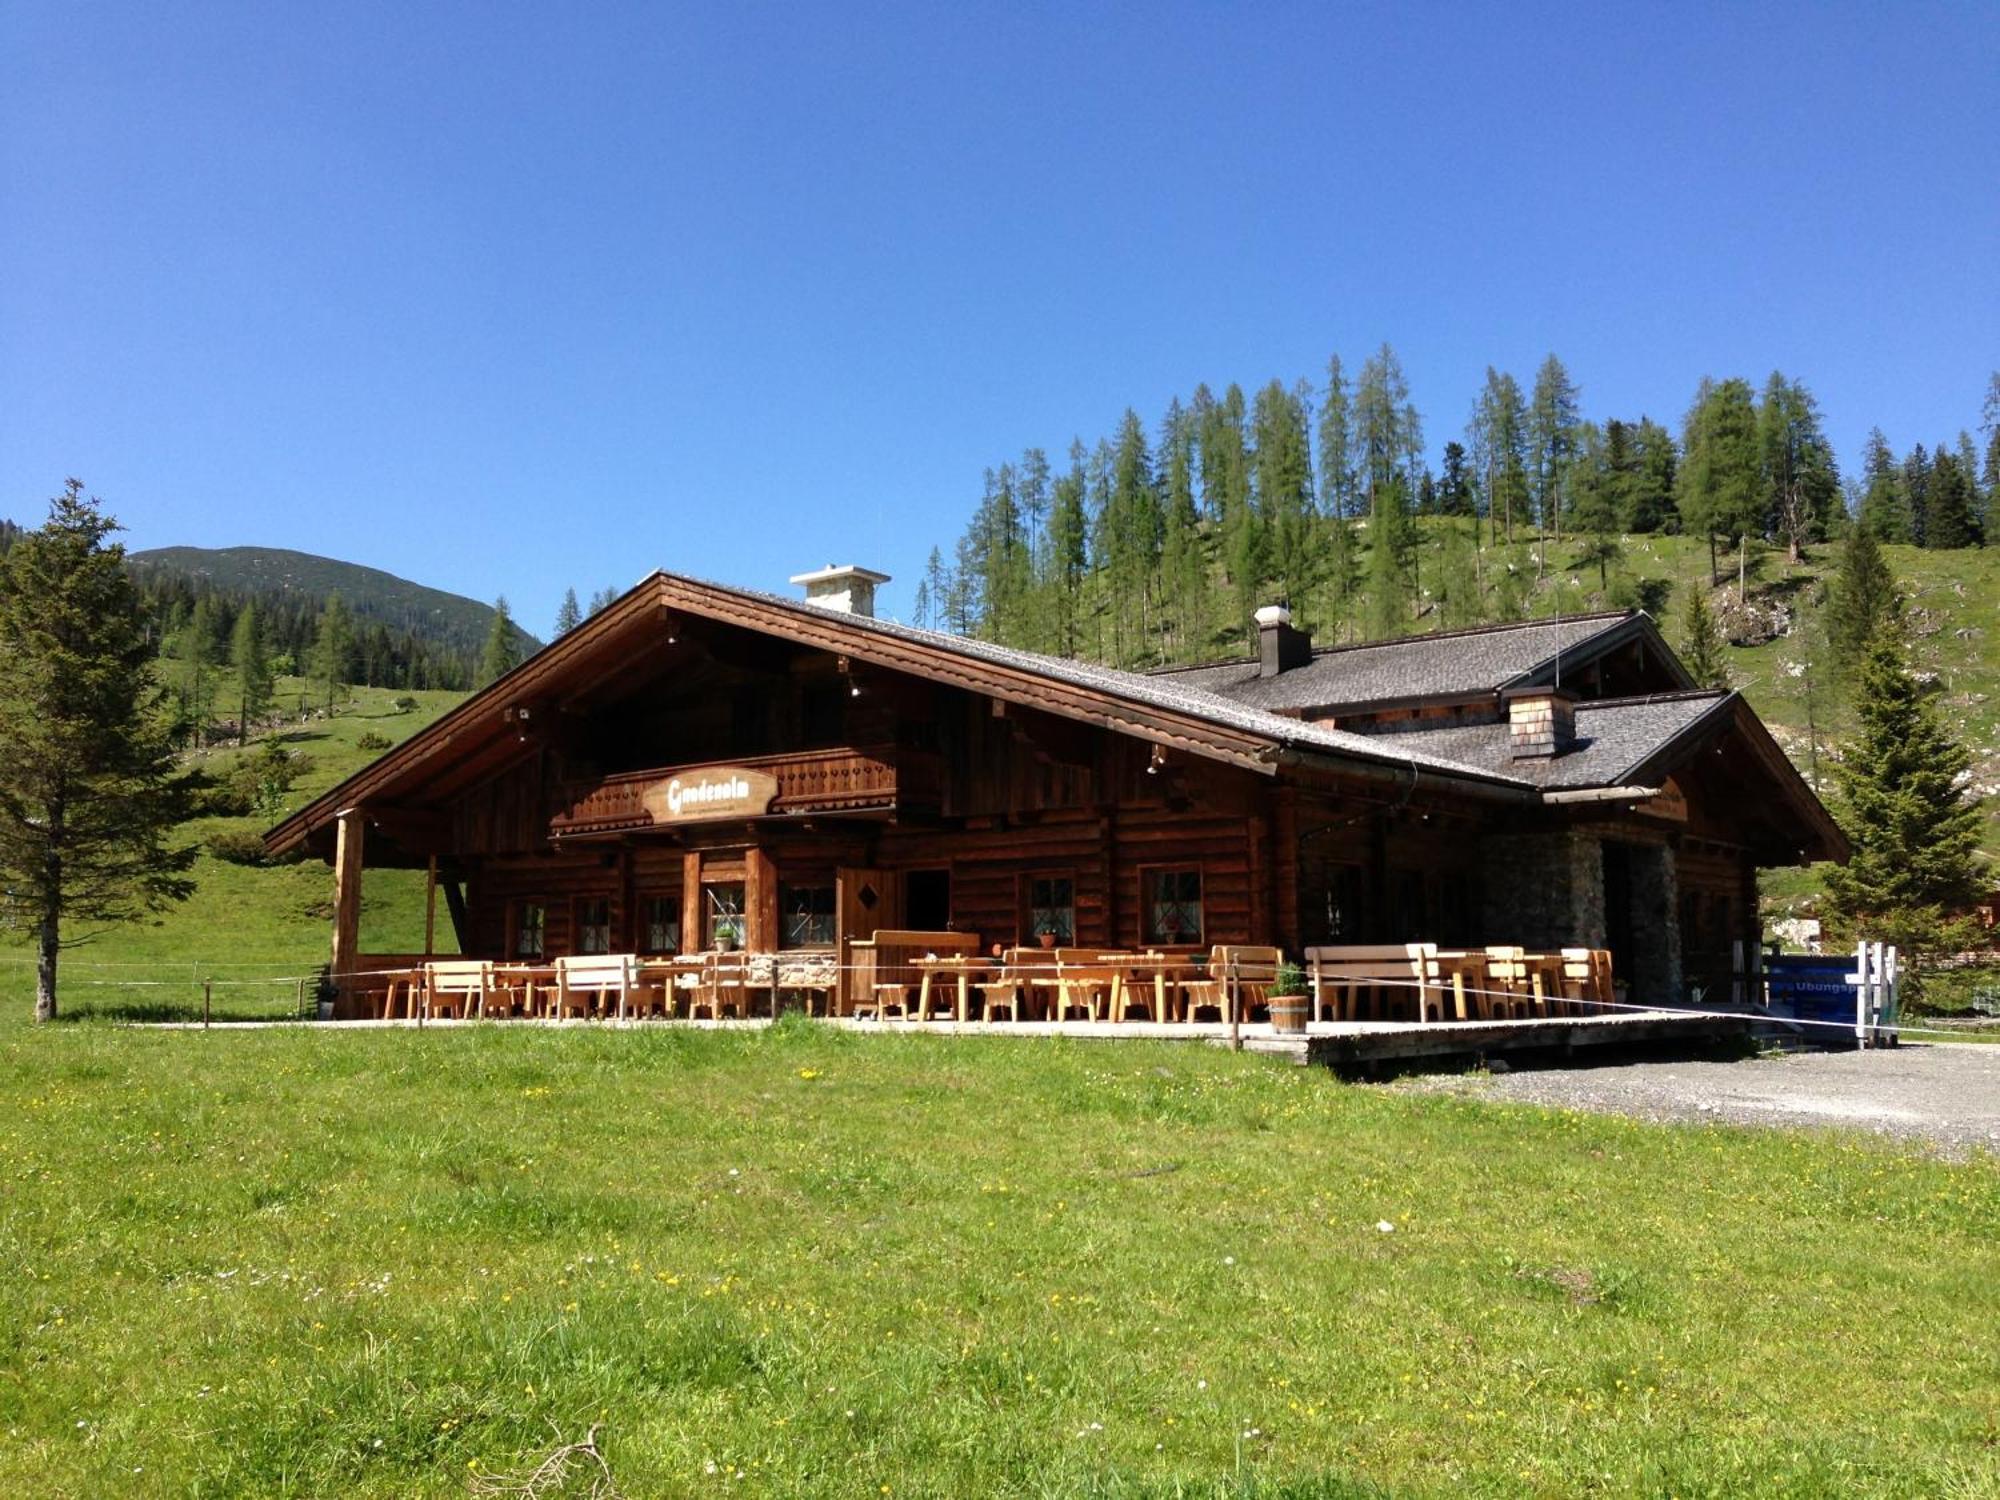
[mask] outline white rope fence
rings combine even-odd
[[[421,972],[421,963],[334,971],[320,967],[303,974],[278,965],[247,962],[70,961],[60,966],[65,985],[91,990],[172,991],[202,990],[205,1001],[213,990],[292,990],[300,1015],[306,1000],[317,997],[323,985],[374,981]],[[1964,1034],[1949,1027],[1912,1025],[1901,1019],[1837,1020],[1781,1016],[1762,1008],[1640,1003],[1545,992],[1541,1004],[1583,1014],[1425,1020],[1421,1024],[1449,1027],[1598,1018],[1679,1016],[1744,1022],[1853,1036],[1858,1028],[1948,1040]],[[1459,995],[1486,1002],[1484,1009],[1535,1004],[1532,988],[1497,988],[1394,976],[1353,981],[1358,988],[1407,993],[1417,1000],[1410,1019],[1336,1024],[1417,1024],[1427,1008],[1441,1008]],[[828,988],[840,973],[877,975],[875,965],[840,964],[812,953],[742,954],[742,959],[760,961],[769,972],[747,984],[749,988],[778,991]],[[1129,970],[1134,988],[1151,993],[1154,963],[1122,961],[1069,963],[980,960],[1004,982],[1010,978],[1051,988],[1080,968]],[[1196,971],[1227,986],[1245,976],[1212,976],[1206,959],[1198,956],[1168,965],[1170,986]],[[693,979],[697,954],[678,960],[650,960],[661,968]],[[89,970],[121,971],[147,969],[159,978],[91,978]],[[223,977],[215,971],[280,967],[279,973],[256,977]],[[551,969],[552,961],[496,961],[496,968]],[[939,986],[949,992],[958,980],[951,967],[941,966],[933,971]],[[33,965],[33,957],[3,957],[0,964]],[[160,973],[187,965],[187,978]],[[1268,989],[1260,968],[1255,984]],[[968,1023],[1004,1029],[1006,1023]]]

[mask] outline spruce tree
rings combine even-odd
[[[1682,461],[1678,470],[1676,499],[1684,532],[1710,538],[1711,582],[1717,581],[1715,543],[1718,536],[1731,541],[1760,530],[1765,511],[1763,473],[1754,400],[1749,385],[1738,378],[1715,382],[1704,378],[1687,418]]]
[[[193,778],[178,771],[165,729],[144,608],[125,566],[123,546],[105,543],[117,524],[71,479],[40,530],[22,534],[0,562],[0,895],[26,918],[36,937],[36,1021],[57,1016],[59,953],[94,934],[75,935],[75,924],[118,924],[161,909],[190,895],[194,849],[169,845],[173,828],[191,812]]]
[[[554,627],[554,635],[558,638],[567,634],[581,623],[582,615],[574,587],[566,589],[555,618]]]
[[[1839,569],[1831,583],[1826,609],[1826,631],[1834,672],[1841,682],[1853,683],[1873,641],[1894,623],[1901,610],[1895,582],[1872,529],[1864,524],[1851,527],[1843,544]]]
[[[1642,416],[1632,437],[1633,460],[1624,524],[1626,530],[1638,533],[1658,532],[1673,514],[1678,455],[1671,433],[1665,427]]]
[[[268,709],[275,693],[275,684],[261,617],[255,602],[251,600],[239,611],[232,637],[232,664],[238,676],[239,702],[238,746],[247,744],[249,726],[254,717]]]
[[[1682,660],[1690,675],[1699,687],[1710,689],[1726,689],[1731,685],[1722,636],[1714,615],[1708,606],[1705,587],[1697,586],[1689,589],[1682,622],[1683,633]]]
[[[1982,817],[1980,801],[1962,784],[1970,763],[1968,751],[1946,731],[1929,696],[1907,668],[1903,644],[1894,630],[1884,630],[1872,642],[1863,670],[1858,704],[1859,730],[1834,772],[1839,794],[1836,811],[1854,849],[1848,864],[1829,868],[1825,881],[1832,913],[1857,934],[1895,941],[1914,957],[1935,949],[1950,937],[1951,918],[1976,894],[1976,860]]]
[[[1976,492],[1958,457],[1940,446],[1935,455],[1929,478],[1925,547],[1936,549],[1958,549],[1979,545]]]
[[[1357,512],[1350,395],[1340,358],[1336,353],[1329,360],[1326,392],[1321,403],[1318,431],[1319,483],[1318,495],[1322,513],[1338,520],[1352,518]]]
[[[499,596],[493,606],[493,617],[482,651],[478,678],[475,685],[481,688],[490,685],[511,670],[520,660],[509,606],[505,596]]]

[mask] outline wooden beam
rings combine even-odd
[[[343,1014],[342,1003],[351,989],[358,954],[366,817],[359,808],[347,808],[336,816],[335,888],[331,964],[336,995],[336,1014]]]
[[[752,847],[745,851],[745,881],[744,900],[746,929],[744,947],[752,952],[775,952],[779,945],[779,907],[777,872],[774,860],[760,847]]]

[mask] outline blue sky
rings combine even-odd
[[[66,474],[83,476],[143,545],[264,543],[347,557],[484,599],[505,592],[528,627],[545,633],[563,587],[626,586],[656,565],[781,590],[789,572],[850,559],[897,574],[884,608],[905,612],[926,551],[957,536],[989,463],[1108,431],[1128,403],[1152,422],[1175,392],[1319,375],[1336,349],[1352,365],[1386,337],[1401,353],[1434,450],[1459,431],[1489,362],[1526,377],[1554,349],[1581,383],[1587,414],[1679,418],[1702,374],[1802,377],[1818,396],[1846,467],[1878,422],[1899,449],[1972,428],[2000,343],[2000,6],[1059,6],[45,5],[16,0],[0,12],[0,514],[33,523]]]

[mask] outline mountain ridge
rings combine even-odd
[[[168,546],[127,553],[127,563],[142,574],[175,575],[245,594],[322,600],[336,590],[357,618],[420,636],[457,653],[478,653],[490,629],[494,613],[492,605],[416,582],[378,568],[288,548],[242,545],[219,548]],[[523,656],[539,648],[542,642],[515,622],[516,644]]]

